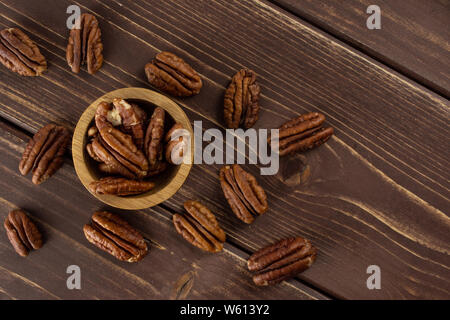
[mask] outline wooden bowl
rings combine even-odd
[[[151,90],[143,88],[123,88],[108,93],[99,98],[95,101],[84,111],[77,124],[73,135],[72,146],[72,152],[73,160],[76,172],[83,185],[90,192],[88,187],[91,182],[99,179],[102,175],[96,167],[96,162],[88,156],[86,149],[86,143],[88,142],[87,131],[94,123],[94,118],[97,106],[101,101],[111,102],[115,98],[122,98],[136,103],[148,113],[150,117],[153,110],[157,105],[166,111],[166,127],[170,127],[172,122],[178,122],[182,124],[184,129],[188,130],[193,138],[193,132],[189,119],[181,108],[173,101],[163,95]],[[146,193],[136,195],[124,196],[104,195],[92,194],[101,201],[116,208],[133,210],[142,209],[154,206],[168,199],[177,192],[186,179],[193,164],[182,164],[177,166],[171,164],[165,172],[149,180],[156,182],[155,188]],[[191,152],[192,158],[194,153],[194,142],[191,138]]]

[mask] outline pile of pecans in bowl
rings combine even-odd
[[[166,133],[165,128],[167,118],[165,110],[157,106],[149,119],[145,110],[137,105],[120,98],[115,98],[112,103],[102,102],[98,105],[95,115],[95,125],[90,128],[87,133],[89,141],[86,146],[87,153],[97,164],[98,170],[102,173],[103,177],[89,185],[91,193],[123,196],[141,194],[149,191],[155,187],[155,182],[148,180],[162,173],[171,165],[179,164],[187,144],[182,134],[178,139],[171,139],[174,134],[178,135],[178,130],[183,129],[181,123],[175,123]]]

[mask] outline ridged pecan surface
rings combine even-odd
[[[268,209],[267,197],[263,188],[259,185],[254,176],[243,170],[238,164],[233,164],[235,165],[222,167],[220,171],[220,181],[223,193],[232,210],[237,217],[244,222],[249,224],[254,221],[254,217],[262,214]]]
[[[110,119],[116,110],[110,103],[102,102],[98,105],[95,117],[95,122],[101,138],[104,143],[104,147],[110,151],[117,160],[139,177],[145,177],[147,174],[148,166],[148,162],[142,151],[138,149],[131,136],[125,133],[124,133],[114,126]]]
[[[136,178],[136,175],[126,167],[115,157],[113,155],[108,149],[100,136],[95,137],[92,142],[92,143],[87,145],[89,154],[89,149],[92,149],[92,154],[91,156],[94,160],[97,159],[105,166],[99,166],[100,170],[107,173],[120,175],[128,178],[132,179]],[[88,148],[90,146],[92,148]]]
[[[73,72],[78,73],[82,65],[87,64],[87,69],[89,74],[94,74],[102,65],[103,61],[103,57],[102,53],[103,49],[103,45],[101,39],[101,32],[96,17],[87,13],[83,13],[80,18],[80,29],[73,28],[70,33],[66,50],[66,59]]]
[[[120,98],[116,98],[112,101],[114,106],[118,111],[122,121],[122,128],[125,133],[131,135],[138,149],[142,150],[144,144],[146,113],[134,103],[129,103],[125,100]]]
[[[148,250],[147,244],[140,233],[117,215],[104,211],[93,213],[91,224],[85,224],[83,229],[85,236],[89,242],[112,255],[117,259],[128,262],[136,262],[142,259],[147,254]]]
[[[160,167],[160,164],[163,159],[163,147],[165,116],[165,112],[163,108],[157,107],[154,111],[151,117],[148,127],[147,126],[144,142],[144,147],[146,155],[148,160],[150,172],[156,169]]]
[[[316,258],[316,250],[307,239],[300,237],[284,239],[272,245],[262,249],[251,255],[248,261],[248,270],[258,273],[253,276],[253,280],[256,285],[264,286],[274,284],[294,276],[310,267]]]
[[[327,141],[332,135],[334,131],[332,127],[323,128],[322,126],[325,120],[325,116],[323,114],[315,112],[304,114],[289,121],[279,127],[279,155],[282,156],[296,152],[303,152],[321,145]],[[269,137],[269,144],[271,141]]]
[[[128,179],[120,177],[106,177],[99,180],[94,181],[89,184],[89,190],[93,193],[103,195],[116,195],[120,196],[133,195],[144,193],[151,190],[155,185],[155,183],[148,181],[143,181]]]
[[[23,176],[32,171],[32,182],[35,184],[39,184],[45,181],[60,168],[64,161],[64,154],[70,141],[70,133],[66,128],[52,124],[48,124],[42,128],[35,134],[26,147],[19,165],[19,170]]]
[[[145,66],[145,73],[150,84],[151,84],[160,90],[175,96],[190,96],[199,93],[202,86],[202,80],[195,70],[192,69],[184,60],[172,53],[168,52],[162,52],[157,54],[154,60]]]
[[[179,214],[173,215],[173,222],[177,232],[183,236],[183,238],[193,245],[203,250],[210,252],[217,252],[222,250],[226,237],[225,233],[219,225],[213,213],[205,206],[199,202],[190,200],[184,203],[184,207],[187,213],[183,215]]]
[[[247,129],[252,127],[256,122],[258,118],[259,108],[258,101],[260,93],[260,88],[256,81],[256,75],[252,70],[246,69],[242,69],[234,75],[230,84],[225,92],[224,103],[224,117],[227,128],[235,129],[241,126]]]
[[[12,210],[8,215],[4,222],[4,226],[7,234],[7,236],[13,247],[18,254],[24,257],[28,255],[29,251],[34,250],[41,248],[43,243],[42,236],[36,226],[27,215],[23,210]]]
[[[0,31],[0,62],[6,67],[12,71],[24,76],[40,76],[47,68],[47,64],[46,60],[36,45],[24,32],[17,28],[8,28]]]

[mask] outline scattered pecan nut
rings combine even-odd
[[[178,233],[183,236],[183,238],[193,245],[203,250],[210,252],[218,252],[222,250],[226,237],[225,232],[220,227],[213,213],[206,207],[197,201],[185,201],[184,206],[187,213],[183,215],[177,214],[173,214],[173,223]]]
[[[108,212],[102,211],[104,212],[96,212],[93,214],[91,223],[84,225],[83,229],[86,239],[91,243],[112,255],[117,259],[128,262],[135,262],[139,261],[147,254],[148,250],[147,244],[142,236],[139,232],[118,216]]]
[[[254,221],[254,217],[262,214],[268,209],[267,197],[263,188],[259,185],[254,176],[243,170],[238,164],[233,164],[235,165],[222,167],[220,171],[220,182],[225,197],[234,213],[239,219],[248,224],[252,223]]]
[[[70,133],[66,128],[52,124],[48,124],[42,128],[35,134],[26,147],[19,165],[19,169],[22,175],[27,175],[31,169],[33,173],[32,180],[33,184],[40,184],[46,180],[60,168],[64,161],[63,157],[70,140]]]
[[[89,184],[89,190],[93,193],[101,195],[116,195],[121,196],[141,194],[146,192],[155,187],[155,183],[148,181],[141,181],[123,178],[121,177],[106,177],[99,180],[94,181]]]
[[[40,76],[47,68],[47,64],[46,60],[35,43],[22,31],[16,28],[9,28],[1,31],[0,34],[0,62],[6,67],[12,71],[24,76]]]
[[[202,80],[195,70],[192,69],[185,61],[174,54],[169,52],[162,52],[157,54],[153,61],[145,65],[145,72],[149,82],[151,84],[160,90],[175,96],[190,96],[199,93],[202,86]]]
[[[260,250],[251,255],[247,264],[249,270],[258,273],[253,276],[253,280],[256,285],[263,286],[274,284],[294,276],[310,267],[316,259],[316,248],[311,245],[310,241],[301,237],[284,239],[274,244]]]
[[[123,99],[116,98],[113,100],[113,104],[118,111],[122,121],[122,127],[124,132],[132,136],[133,140],[137,147],[141,150],[144,144],[145,129],[146,113],[140,108],[136,104],[130,103]]]
[[[146,131],[144,143],[144,147],[147,157],[149,165],[149,170],[153,171],[160,166],[160,163],[163,159],[163,145],[164,131],[165,111],[160,107],[156,107],[152,115],[148,126]]]
[[[148,162],[142,151],[137,148],[131,136],[114,127],[111,119],[115,117],[115,112],[116,110],[112,105],[102,101],[98,106],[95,116],[95,122],[100,136],[105,143],[105,147],[108,147],[110,152],[114,155],[114,157],[129,169],[133,170],[137,169],[135,173],[140,177],[143,177],[147,175],[148,166]]]
[[[325,116],[323,114],[315,112],[304,114],[289,121],[279,127],[279,155],[282,156],[293,153],[298,151],[303,152],[321,145],[327,141],[332,135],[334,131],[332,127],[323,128],[322,126],[325,120]],[[269,137],[269,144],[271,141]]]
[[[103,45],[101,39],[101,32],[96,17],[87,13],[83,13],[80,18],[80,29],[76,29],[74,25],[70,33],[66,50],[66,59],[73,72],[78,73],[80,70],[80,66],[86,64],[87,68],[89,74],[93,74],[102,67],[103,57],[102,53],[103,49]]]
[[[4,226],[6,230],[7,236],[13,247],[18,254],[24,257],[28,255],[29,251],[34,250],[41,248],[43,243],[42,236],[36,226],[27,215],[23,210],[12,210],[8,215],[4,222]]]
[[[252,70],[246,69],[242,69],[234,75],[230,84],[225,92],[224,103],[224,117],[227,128],[237,129],[240,125],[247,129],[252,127],[256,122],[258,118],[259,108],[258,101],[260,93],[260,88],[256,81],[256,74]]]
[[[165,157],[168,163],[173,164],[181,164],[184,156],[184,151],[187,147],[188,140],[181,131],[179,133],[178,131],[183,129],[183,126],[179,123],[175,123],[172,127],[167,133],[165,137],[165,141],[166,145],[165,150]]]

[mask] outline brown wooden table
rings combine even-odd
[[[58,1],[0,0],[0,28],[19,26],[36,41],[49,64],[49,70],[40,78],[21,77],[0,66],[0,218],[4,219],[11,208],[22,207],[33,216],[45,234],[45,246],[24,259],[15,254],[4,232],[0,232],[0,299],[328,299],[381,299],[450,298],[450,162],[449,117],[450,68],[449,41],[450,2],[446,0],[374,0],[324,1],[302,0],[194,1],[96,0]],[[280,174],[259,178],[268,194],[271,209],[248,227],[234,217],[222,195],[218,181],[218,165],[195,165],[184,185],[174,197],[158,206],[137,212],[115,210],[105,206],[86,191],[77,178],[70,155],[61,170],[43,185],[36,186],[18,173],[18,163],[28,138],[46,123],[55,122],[74,127],[83,110],[99,96],[114,89],[133,86],[149,88],[142,68],[158,51],[170,50],[186,59],[201,75],[204,85],[200,94],[191,98],[175,100],[192,120],[202,120],[204,129],[215,127],[224,130],[221,110],[224,91],[234,73],[244,65],[258,73],[262,90],[260,118],[255,128],[272,128],[305,111],[321,111],[335,129],[335,135],[326,145],[305,154],[282,160]],[[268,288],[254,287],[244,262],[252,252],[281,238],[303,234],[319,248],[318,259],[311,268],[296,278]],[[136,264],[122,263],[89,244],[83,236],[82,227],[97,209],[110,209],[141,229],[152,244],[148,257]],[[93,77],[84,71],[73,75],[65,61],[67,6],[75,4],[97,16],[102,30],[105,64]],[[171,224],[171,214],[182,211],[182,203],[188,199],[200,199],[215,212],[228,237],[224,251],[215,255],[204,253],[182,240]],[[372,3],[381,7],[382,30],[368,30],[366,9]],[[82,290],[68,290],[66,269],[70,264],[81,267]],[[378,265],[381,269],[381,290],[369,290],[366,285],[368,265]],[[257,173],[256,166],[245,166],[250,172]]]

